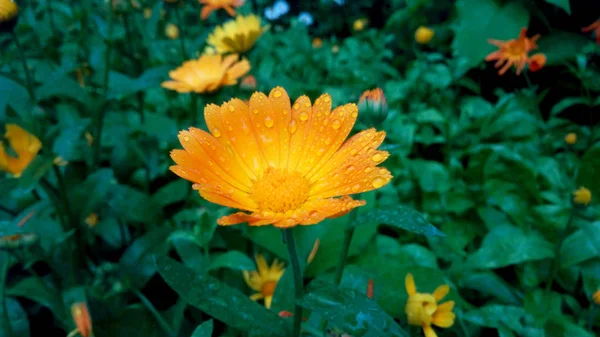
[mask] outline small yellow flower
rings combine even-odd
[[[312,46],[315,48],[321,48],[323,44],[323,43],[322,39],[318,37],[315,37],[312,41]]]
[[[570,145],[574,145],[577,141],[577,134],[573,133],[570,133],[566,135],[564,139],[565,143],[569,144]]]
[[[84,221],[88,226],[88,227],[92,228],[96,226],[98,222],[98,216],[96,213],[92,212],[86,217]]]
[[[366,26],[368,22],[368,20],[364,18],[360,18],[360,19],[355,20],[353,24],[353,29],[356,31],[363,31]]]
[[[438,337],[431,325],[434,325],[443,328],[449,328],[454,324],[455,315],[452,311],[454,305],[454,301],[450,301],[438,304],[448,293],[450,289],[448,285],[442,285],[437,288],[433,294],[427,293],[418,293],[416,287],[413,275],[409,273],[405,279],[405,286],[409,297],[405,307],[405,311],[409,325],[421,326],[426,337]]]
[[[573,201],[574,203],[587,206],[591,201],[592,197],[592,194],[590,190],[584,187],[580,187],[580,188],[573,192]]]
[[[236,13],[234,8],[240,7],[244,4],[244,0],[198,0],[199,3],[204,5],[201,11],[201,19],[203,20],[207,19],[210,14],[214,11],[220,9],[224,9],[230,16],[234,16]]]
[[[593,295],[592,297],[595,304],[600,305],[600,290],[597,290]]]
[[[17,157],[13,157],[11,154],[7,153],[2,141],[0,141],[0,171],[4,171],[9,173],[18,178],[35,157],[41,148],[41,143],[39,139],[16,124],[7,124],[5,136]]]
[[[87,306],[84,302],[76,302],[71,307],[71,312],[73,320],[77,328],[71,332],[67,337],[75,336],[79,334],[83,337],[89,337],[93,335],[92,328],[92,322]]]
[[[89,145],[87,146],[92,146],[93,142],[94,142],[94,138],[91,134],[90,132],[86,132],[84,136],[85,136],[87,144]]]
[[[265,306],[270,309],[271,305],[272,299],[279,279],[283,276],[285,270],[283,262],[280,262],[275,259],[270,267],[268,265],[263,255],[258,254],[255,258],[257,266],[257,271],[243,271],[244,279],[248,286],[258,292],[249,297],[254,300],[264,299]]]
[[[54,164],[58,166],[66,166],[68,163],[68,161],[65,161],[61,156],[57,156],[53,161]]]
[[[6,28],[11,29],[16,22],[15,18],[16,18],[19,12],[19,8],[17,4],[12,0],[0,0],[0,29]]]
[[[249,50],[254,45],[256,41],[268,28],[266,27],[261,27],[261,22],[258,16],[252,14],[246,16],[240,15],[236,16],[234,20],[229,21],[220,26],[217,26],[207,39],[207,43],[215,49],[217,53],[221,54],[230,52],[237,53],[241,53]]]
[[[171,23],[170,23],[166,25],[165,30],[165,34],[168,38],[173,40],[178,38],[179,36],[179,29],[175,24]]]
[[[232,54],[225,56],[219,54],[217,55],[204,55],[196,60],[191,60],[184,62],[182,66],[170,72],[171,81],[162,82],[162,87],[182,93],[196,92],[197,93],[213,92],[224,86],[228,86],[236,84],[239,78],[245,74],[250,70],[250,63],[245,59],[238,61],[239,56],[236,54]]]
[[[340,48],[339,47],[338,45],[333,45],[331,49],[331,50],[333,54],[337,54],[338,53]]]
[[[150,19],[152,15],[153,12],[151,8],[145,8],[143,12],[143,15],[145,19]]]
[[[421,44],[425,44],[429,43],[435,34],[435,33],[432,29],[425,26],[420,26],[415,32],[415,39],[417,43]]]

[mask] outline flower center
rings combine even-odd
[[[523,57],[523,55],[526,55],[526,45],[525,41],[521,41],[517,40],[518,41],[513,41],[507,44],[506,51],[510,56],[517,57]]]
[[[263,211],[270,211],[278,213],[284,213],[284,212],[297,209],[305,202],[309,195],[309,182],[299,173],[269,167],[258,180],[254,182],[250,192],[250,196],[257,204],[259,209]]]
[[[277,283],[276,281],[266,281],[263,285],[261,289],[261,292],[264,297],[273,296]]]
[[[431,323],[433,315],[437,309],[437,303],[434,297],[430,294],[417,293],[410,296],[406,304],[405,309],[407,316],[409,324],[418,326],[427,325]]]

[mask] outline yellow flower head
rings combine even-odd
[[[92,322],[87,306],[84,302],[78,302],[71,305],[71,310],[73,321],[75,322],[76,328],[74,331],[69,334],[69,336],[74,336],[78,333],[84,337],[88,337],[93,335],[92,328]]]
[[[285,270],[283,262],[279,262],[276,258],[269,267],[263,255],[258,254],[255,258],[257,266],[257,271],[243,271],[244,279],[248,286],[258,292],[249,297],[254,300],[264,299],[265,307],[270,308],[272,300],[278,281],[283,275]]]
[[[0,0],[0,22],[6,22],[11,20],[16,17],[19,12],[19,8],[17,4],[12,0]]]
[[[315,224],[325,219],[344,215],[354,208],[365,205],[364,201],[354,200],[347,195],[378,189],[388,183],[392,177],[389,171],[377,166],[390,156],[388,152],[376,150],[385,138],[385,133],[370,129],[358,133],[347,140],[358,116],[358,109],[355,103],[343,105],[331,110],[332,104],[331,98],[327,93],[321,96],[312,104],[308,96],[301,96],[292,105],[286,90],[277,86],[267,95],[257,91],[252,95],[248,104],[239,99],[233,99],[219,106],[212,104],[206,106],[204,113],[207,125],[211,133],[192,127],[187,131],[181,131],[178,137],[185,150],[173,150],[170,155],[177,165],[171,166],[172,171],[183,178],[194,182],[193,188],[199,191],[201,196],[211,202],[247,211],[251,214],[241,212],[218,219],[220,226],[247,222],[255,226],[272,224],[277,227],[291,227],[298,224],[307,225]]]
[[[580,188],[573,192],[573,201],[574,203],[587,206],[591,201],[592,197],[592,194],[590,190],[584,187],[580,187]]]
[[[8,154],[4,144],[1,140],[0,143],[0,171],[4,171],[9,173],[16,177],[19,177],[29,164],[36,156],[41,147],[41,143],[39,139],[16,124],[6,124],[6,130],[5,137],[8,141],[12,149],[17,156],[15,157],[9,153]]]
[[[236,16],[234,20],[229,21],[220,26],[217,26],[213,32],[208,36],[207,43],[215,49],[217,53],[229,53],[227,52],[241,53],[249,50],[254,45],[256,41],[267,29],[267,27],[261,27],[261,22],[259,17],[253,14],[246,16],[240,15]]]
[[[600,305],[600,290],[597,290],[593,295],[592,297],[595,304]]]
[[[175,24],[171,23],[170,23],[166,25],[165,30],[165,34],[168,38],[173,40],[178,38],[179,36],[179,29]]]
[[[213,92],[224,86],[228,86],[236,84],[239,78],[245,74],[250,70],[250,63],[245,59],[238,61],[239,57],[236,53],[227,56],[217,55],[204,55],[197,59],[184,62],[182,66],[170,72],[171,81],[162,82],[162,87],[182,93],[196,92],[197,93]]]
[[[425,26],[419,26],[415,32],[415,39],[417,43],[421,44],[425,44],[429,43],[435,34],[435,33],[432,29]]]
[[[431,325],[433,325],[444,328],[449,328],[454,324],[455,315],[452,311],[454,305],[454,301],[450,301],[442,303],[438,303],[447,295],[450,289],[448,285],[442,285],[437,288],[433,294],[427,293],[418,293],[416,287],[413,275],[409,273],[405,279],[405,286],[409,297],[405,307],[405,311],[409,325],[421,326],[426,337],[438,337]]]
[[[204,20],[214,11],[220,9],[225,9],[230,16],[234,16],[236,13],[234,8],[240,7],[244,4],[244,0],[198,0],[199,3],[204,5],[201,11],[201,19]]]
[[[323,44],[323,43],[322,39],[318,37],[315,37],[312,41],[312,46],[315,48],[321,48]]]
[[[368,20],[364,18],[360,18],[360,19],[355,20],[353,24],[353,29],[356,31],[363,31],[366,26],[368,22]]]
[[[88,226],[88,227],[92,228],[96,226],[98,222],[99,218],[97,214],[92,212],[86,217],[84,221]]]
[[[500,68],[499,75],[503,75],[510,67],[514,65],[516,69],[516,74],[519,75],[526,65],[530,62],[529,53],[530,51],[538,48],[537,41],[541,35],[536,35],[531,38],[527,38],[527,28],[522,28],[521,32],[518,38],[505,41],[490,39],[487,41],[491,44],[497,46],[500,50],[488,54],[485,59],[487,61],[496,61],[495,68]],[[545,58],[542,62],[541,57],[537,56],[538,60],[534,63],[534,69],[539,71],[541,62],[545,63]]]
[[[577,141],[577,134],[575,133],[570,133],[566,135],[564,139],[565,143],[569,144],[570,145],[574,145]]]

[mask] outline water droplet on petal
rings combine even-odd
[[[331,137],[328,137],[328,138],[324,140],[324,141],[326,145],[330,145],[332,141]]]
[[[273,93],[273,95],[276,99],[277,98],[281,97],[282,95],[281,91],[277,90]]]
[[[294,134],[296,132],[297,128],[297,126],[295,120],[291,120],[289,126],[289,132],[290,134]]]
[[[191,139],[187,136],[185,136],[184,138],[184,142],[185,140],[186,142],[190,140]]]
[[[358,114],[357,112],[354,112],[350,115],[354,118],[357,118]]]
[[[274,123],[274,120],[269,116],[267,116],[264,121],[265,126],[268,128],[269,128],[273,127]]]
[[[228,126],[227,128],[230,132],[231,130],[232,132],[233,128],[232,126]]]
[[[376,177],[372,182],[372,186],[375,188],[379,188],[386,184],[386,180],[385,179],[380,177]]]
[[[253,114],[258,114],[259,113],[258,109],[254,109],[252,110]]]
[[[334,120],[332,123],[332,128],[336,130],[340,128],[341,124],[339,120]]]
[[[283,109],[282,112],[283,115],[287,115],[289,111],[287,109]]]
[[[373,169],[374,168],[368,167],[366,168],[365,168],[364,172],[366,173],[370,173]]]
[[[324,99],[325,102],[328,103],[332,100],[331,99],[329,96],[325,96]]]
[[[309,114],[305,111],[304,111],[299,114],[299,119],[304,122],[305,121],[307,121],[309,117]]]
[[[352,191],[354,192],[358,192],[361,188],[360,184],[356,184],[352,186]]]
[[[384,158],[382,154],[378,153],[377,153],[372,156],[372,160],[375,162],[381,162],[383,159]]]
[[[225,162],[225,158],[221,156],[220,158],[219,156],[219,161],[223,163]]]
[[[352,165],[350,165],[346,167],[345,173],[348,174],[352,173],[355,169],[356,168]]]
[[[319,156],[322,156],[324,154],[325,150],[324,148],[320,148],[317,152],[318,157]]]
[[[234,106],[230,105],[228,105],[228,109],[231,113],[232,112],[235,110]]]

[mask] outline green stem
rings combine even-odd
[[[23,68],[26,76],[27,88],[31,99],[34,103],[37,102],[37,98],[36,98],[33,79],[29,70],[23,49],[17,35],[13,29],[11,33],[16,46],[19,52],[20,57]]]
[[[167,334],[169,336],[175,336],[175,333],[171,329],[169,325],[158,311],[146,296],[138,290],[134,289],[133,291],[135,294],[151,313],[155,318],[158,323],[161,327]]]
[[[2,255],[3,258],[2,273],[0,276],[2,277],[2,282],[0,285],[0,300],[2,303],[3,318],[3,322],[4,330],[7,331],[7,336],[9,337],[13,336],[13,333],[11,324],[6,303],[6,299],[5,288],[6,288],[8,272],[10,264],[10,256],[7,252]]]
[[[54,205],[62,226],[63,231],[68,231],[68,221],[65,216],[65,212],[58,197],[58,192],[54,188],[47,180],[42,178],[40,181],[40,185],[45,192],[51,200]]]
[[[551,265],[550,269],[549,280],[545,287],[546,292],[550,292],[552,285],[560,266],[560,249],[570,226],[574,218],[575,214],[575,210],[572,210],[570,216],[564,229],[560,232],[558,240],[555,247],[555,251],[554,258]]]
[[[336,269],[335,277],[334,281],[336,285],[340,285],[343,274],[344,269],[346,260],[348,255],[355,229],[354,221],[356,220],[357,214],[356,210],[351,212],[349,216],[347,225],[344,234],[342,248]]]
[[[178,27],[180,31],[179,37],[180,43],[180,47],[183,60],[183,61],[187,61],[187,56],[185,44],[185,35],[183,22],[179,7],[176,3],[174,10],[177,22]]]
[[[111,7],[111,2],[108,3],[108,32],[106,44],[106,48],[104,58],[105,64],[103,78],[103,84],[104,102],[100,104],[96,119],[96,135],[94,143],[94,166],[98,165],[100,161],[101,141],[104,121],[107,105],[107,98],[109,83],[110,59],[112,48],[112,36],[114,23],[113,16],[113,11]]]
[[[55,173],[57,181],[59,193],[66,215],[68,223],[71,228],[75,228],[77,224],[71,209],[69,200],[68,198],[66,186],[64,182],[63,176],[57,166],[52,166]]]
[[[295,292],[293,330],[292,337],[296,337],[300,336],[302,317],[302,308],[298,303],[303,295],[303,279],[301,267],[293,232],[292,229],[284,229],[283,232],[284,241],[287,247],[294,278],[294,294]]]

